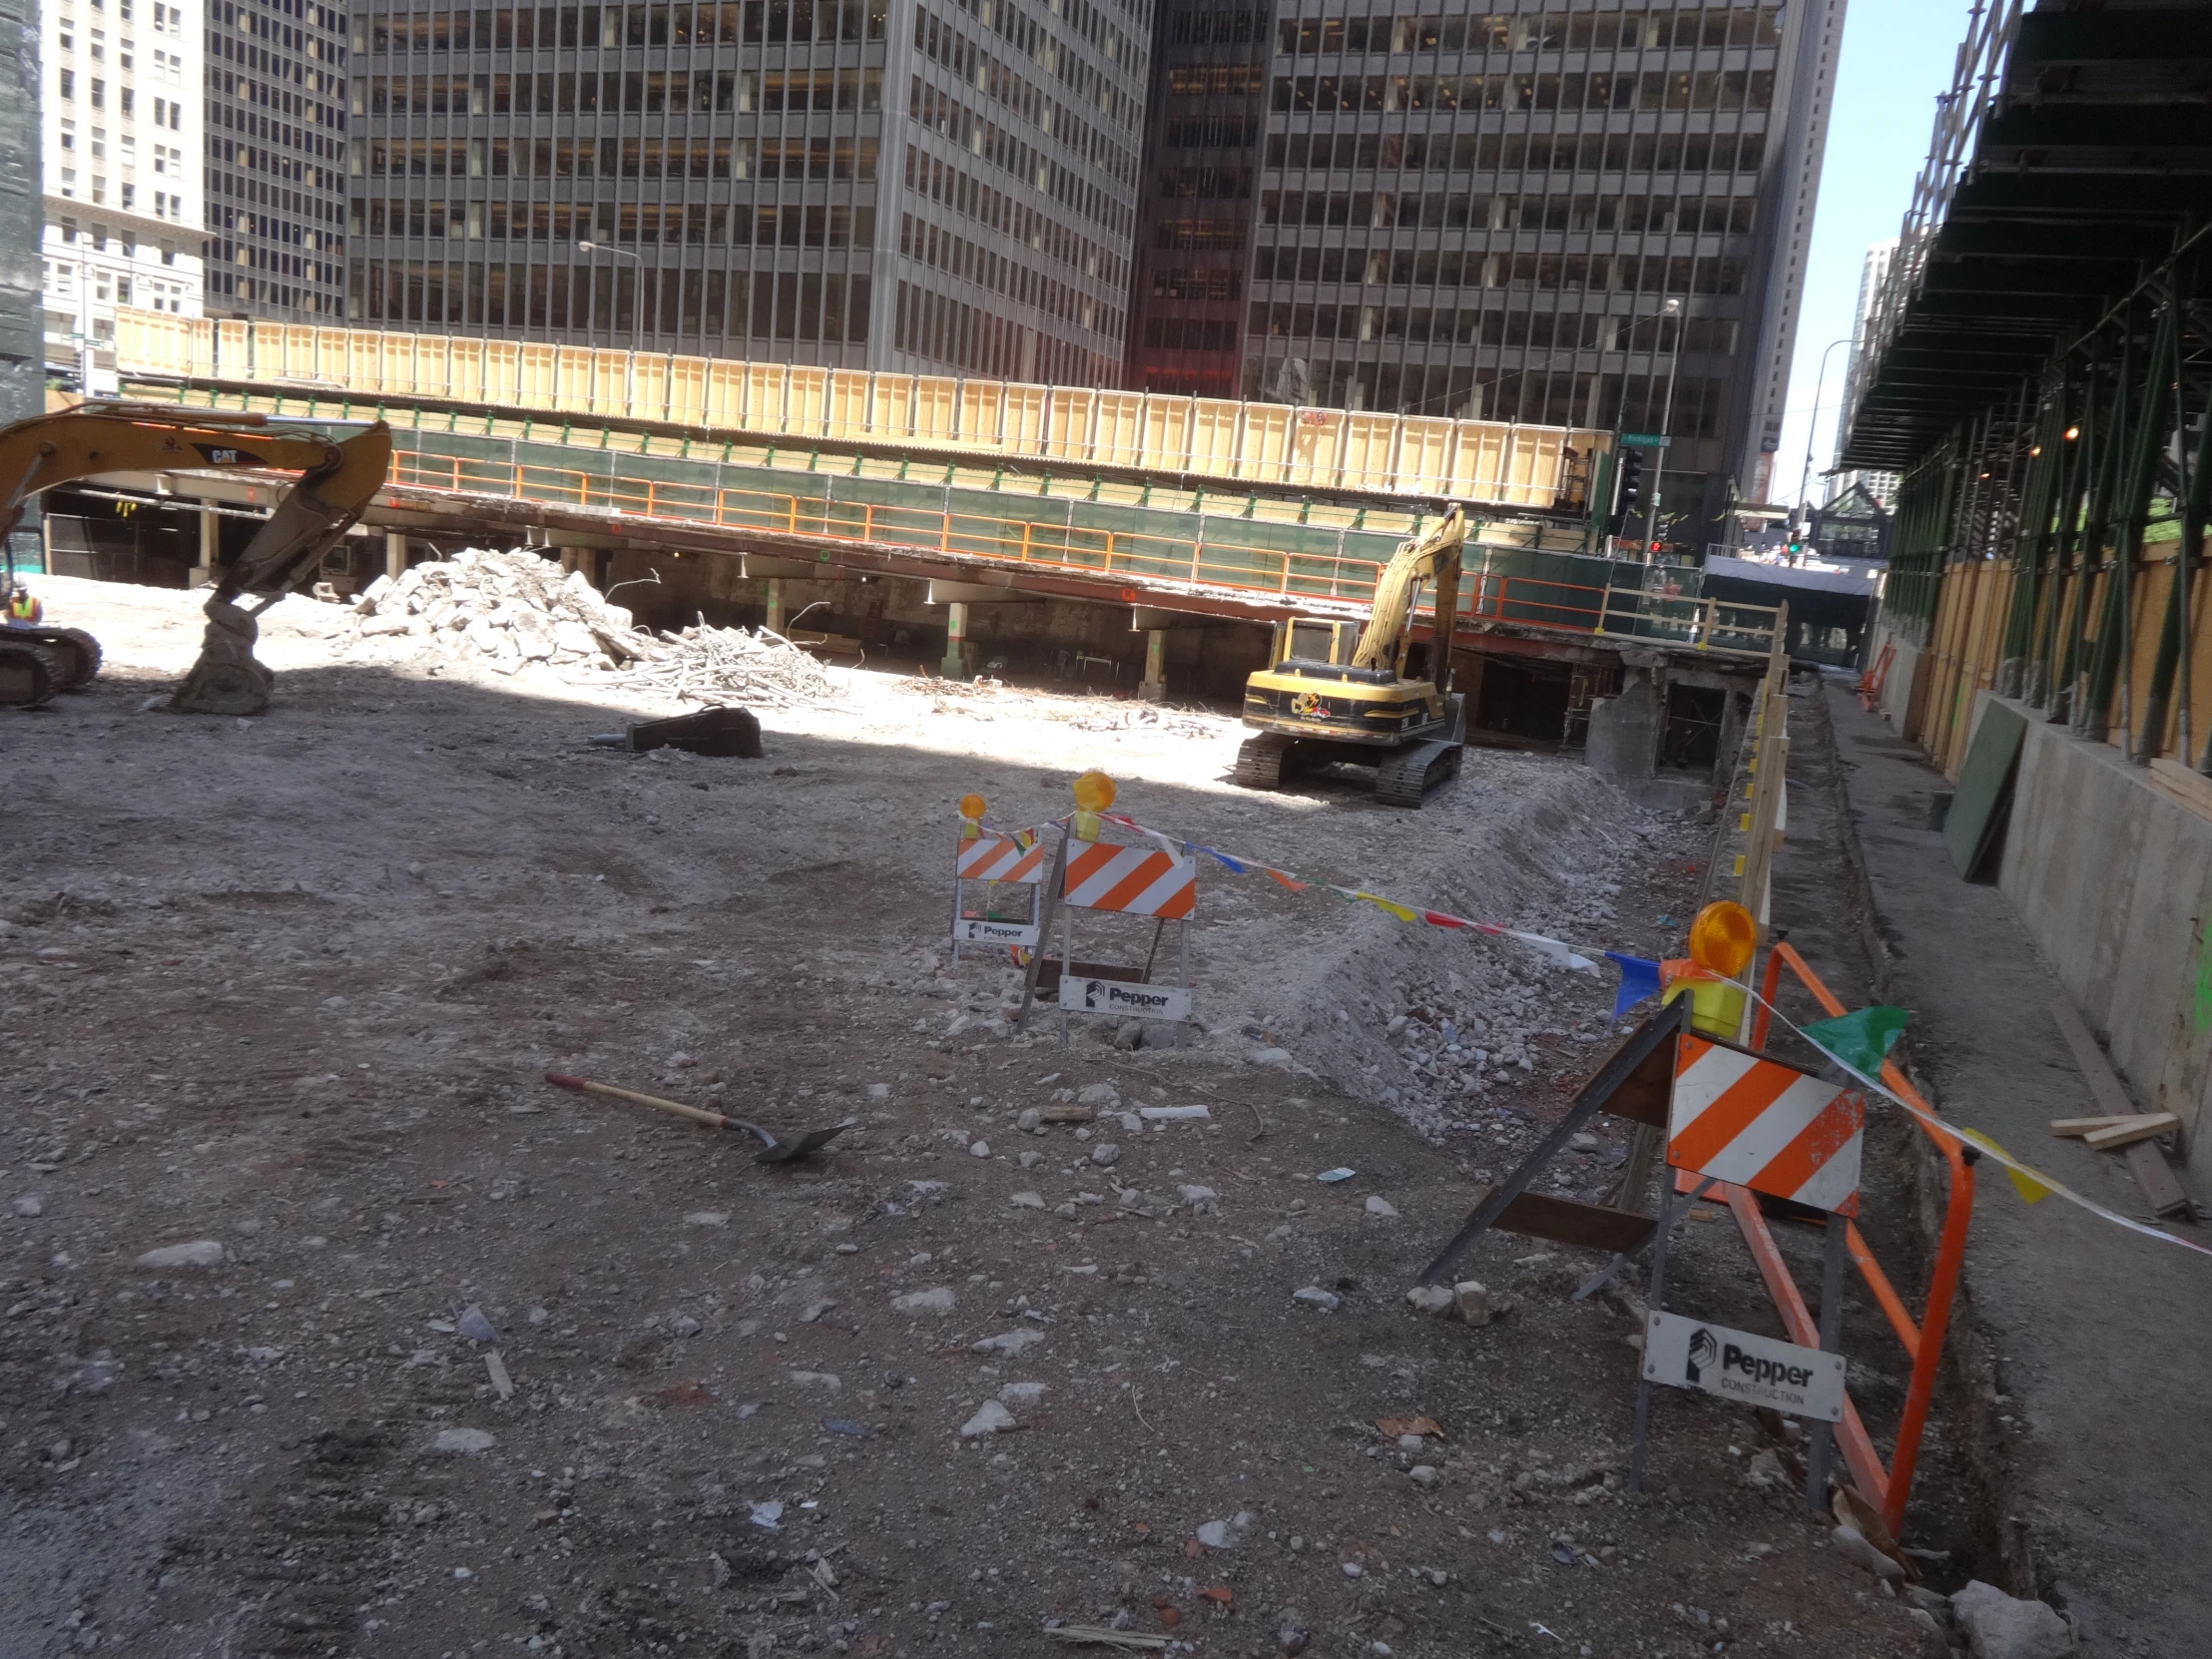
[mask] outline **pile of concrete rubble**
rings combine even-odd
[[[592,673],[601,683],[660,692],[681,701],[792,704],[834,696],[837,689],[818,661],[770,630],[716,629],[702,622],[675,635],[655,635],[636,625],[629,610],[607,603],[580,572],[566,571],[534,554],[469,548],[443,560],[413,565],[397,578],[378,578],[353,606],[354,638],[430,646],[449,655],[474,657],[496,671],[511,674],[534,662],[560,671]]]

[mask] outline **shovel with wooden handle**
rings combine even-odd
[[[852,1126],[848,1123],[805,1132],[785,1139],[764,1127],[700,1108],[557,1072],[546,1072],[545,1081],[566,1089],[599,1094],[655,1108],[690,1119],[706,1127],[750,1133],[765,1144],[753,1161],[762,1164],[777,1164],[808,1156]]]

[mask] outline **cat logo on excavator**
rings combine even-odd
[[[1303,719],[1323,720],[1328,718],[1329,712],[1325,698],[1311,691],[1301,693],[1292,699],[1291,708],[1295,717]]]

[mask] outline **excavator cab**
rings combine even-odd
[[[1277,624],[1268,667],[1247,679],[1242,721],[1258,732],[1240,748],[1235,777],[1245,788],[1274,789],[1295,772],[1342,761],[1375,768],[1378,799],[1389,805],[1420,807],[1428,789],[1456,775],[1464,736],[1463,703],[1449,687],[1449,647],[1457,606],[1460,551],[1468,527],[1457,507],[1425,532],[1405,541],[1378,576],[1374,605],[1366,621],[1294,616]],[[1431,678],[1406,678],[1417,601],[1423,584],[1433,584],[1435,598],[1430,633],[1436,668]]]

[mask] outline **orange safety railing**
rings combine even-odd
[[[1848,1395],[1836,1435],[1845,1460],[1863,1490],[1878,1505],[1893,1535],[1900,1533],[1925,1434],[1966,1243],[1974,1195],[1973,1152],[1954,1134],[1915,1119],[1946,1165],[1950,1186],[1922,1316],[1917,1323],[1854,1221],[1847,1224],[1846,1247],[1913,1365],[1888,1467]],[[1820,1347],[1819,1327],[1776,1244],[1753,1192],[1718,1182],[1792,1340],[1806,1347]],[[1751,1035],[1752,1048],[1765,1049],[1783,968],[1787,967],[1831,1018],[1847,1011],[1788,942],[1779,940],[1769,950]],[[1935,1115],[1895,1064],[1885,1062],[1880,1078],[1888,1088],[1923,1112]]]
[[[1099,575],[1205,585],[1304,601],[1370,604],[1382,566],[1372,559],[1241,546],[1209,547],[1204,541],[1009,517],[647,478],[400,449],[393,456],[393,481],[418,488],[565,503],[641,518],[696,523],[810,539],[857,542]],[[1602,632],[1616,589],[1482,572],[1475,577],[1462,623],[1500,622],[1584,634]]]

